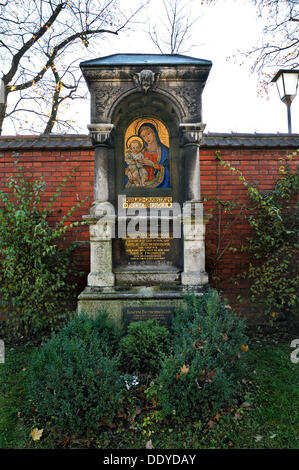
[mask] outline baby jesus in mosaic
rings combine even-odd
[[[137,136],[132,136],[128,143],[128,149],[126,153],[125,160],[126,164],[128,165],[125,172],[131,184],[133,184],[138,187],[139,186],[144,186],[146,181],[148,180],[148,172],[144,167],[142,161],[144,160],[144,156],[142,152],[144,146],[143,142],[141,138]]]

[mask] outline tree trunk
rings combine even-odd
[[[3,124],[6,112],[6,103],[0,103],[0,135],[2,135]]]
[[[1,78],[0,80],[0,135],[2,135],[3,127],[3,123],[6,116],[7,100],[8,95],[8,91],[6,85],[6,84]]]

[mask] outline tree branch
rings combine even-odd
[[[10,91],[16,91],[23,90],[32,86],[40,81],[43,77],[47,71],[54,63],[55,59],[60,51],[64,49],[68,44],[74,41],[80,37],[83,42],[87,42],[84,36],[95,34],[108,33],[116,35],[118,34],[118,31],[113,31],[105,29],[99,29],[97,30],[87,30],[79,33],[79,32],[72,35],[67,38],[58,45],[53,48],[52,52],[49,56],[48,60],[42,69],[36,74],[34,78],[22,84],[13,86],[11,87]]]
[[[10,68],[9,72],[2,77],[3,81],[7,84],[10,82],[16,73],[21,59],[24,55],[32,46],[35,43],[44,35],[54,22],[66,4],[66,1],[57,6],[53,13],[46,23],[41,27],[37,33],[32,36],[30,40],[26,42],[23,46],[15,55],[12,60],[11,68]]]

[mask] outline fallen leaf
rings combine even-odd
[[[258,435],[256,436],[255,437],[255,441],[258,442],[262,440],[264,438],[262,436]]]
[[[221,415],[219,412],[215,415],[214,419],[216,419],[218,421],[220,419]]]
[[[64,447],[68,446],[70,443],[70,438],[69,437],[65,437],[62,442],[63,442]]]
[[[213,428],[213,427],[215,423],[213,420],[211,420],[208,422],[208,426],[210,429]]]
[[[251,404],[249,402],[245,402],[241,404],[241,408],[243,408],[247,410],[251,409]]]
[[[108,423],[107,426],[111,429],[117,428],[115,427],[118,426],[114,423]]]
[[[137,431],[139,430],[138,427],[131,425],[129,427],[130,430]]]
[[[37,441],[40,440],[41,437],[43,433],[43,429],[34,428],[31,432],[30,434],[32,438],[33,441]]]
[[[146,449],[153,449],[154,448],[152,442],[152,440],[150,440],[146,442],[146,447],[145,445]]]
[[[181,370],[180,368],[181,373],[187,374],[189,371],[189,366],[187,366],[184,364],[181,368]]]
[[[243,344],[242,344],[240,348],[240,350],[245,352],[248,351],[248,346]]]
[[[207,376],[210,378],[214,376],[216,372],[216,369],[213,369],[213,370],[207,373]]]

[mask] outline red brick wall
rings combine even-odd
[[[87,214],[93,200],[94,172],[94,153],[92,149],[83,148],[76,150],[44,150],[26,151],[18,150],[19,156],[8,150],[0,151],[0,189],[6,190],[6,178],[15,175],[19,168],[13,162],[17,159],[24,170],[24,175],[30,178],[39,178],[43,176],[46,182],[46,189],[42,197],[42,202],[46,205],[58,185],[74,170],[73,175],[62,189],[62,194],[53,205],[55,210],[51,223],[66,214],[70,208],[88,196],[91,201],[86,201],[81,208],[76,209],[69,221],[82,220],[82,215]],[[207,270],[210,274],[211,284],[224,293],[225,297],[243,313],[254,312],[254,307],[245,300],[240,306],[236,300],[238,295],[246,299],[248,283],[243,281],[237,286],[234,281],[235,276],[243,270],[248,259],[238,251],[234,253],[228,248],[233,247],[239,247],[249,233],[249,227],[244,221],[242,217],[238,217],[239,209],[235,208],[230,215],[222,215],[223,219],[220,225],[218,214],[214,212],[213,217],[207,226],[206,241],[206,262]],[[294,151],[286,149],[264,149],[228,148],[220,149],[222,158],[237,169],[241,170],[248,181],[257,183],[260,189],[268,190],[272,188],[277,177],[282,158]],[[213,198],[217,197],[223,201],[233,200],[241,204],[248,202],[246,189],[238,180],[237,175],[219,165],[215,158],[217,148],[201,148],[201,193],[203,197],[211,198],[205,204],[206,212],[215,207]],[[67,235],[65,243],[75,240],[86,242],[79,252],[82,269],[88,274],[89,267],[88,227],[73,228]],[[294,157],[291,166],[298,164],[298,157]],[[79,289],[83,289],[86,284],[86,275]],[[219,227],[222,227],[221,234],[221,240],[219,236]],[[223,235],[223,227],[227,233]],[[218,262],[214,264],[218,255]]]
[[[215,158],[217,149],[201,149],[201,195],[210,199],[205,204],[205,209],[208,214],[210,209],[214,209],[212,218],[206,227],[206,266],[210,276],[210,283],[219,289],[229,301],[231,305],[248,316],[254,318],[261,308],[258,304],[253,305],[249,300],[248,290],[249,286],[248,280],[237,277],[246,267],[250,258],[238,249],[250,233],[250,228],[244,217],[247,208],[251,203],[247,195],[247,190],[239,180],[237,174],[220,165]],[[226,148],[220,150],[222,159],[238,170],[242,172],[247,181],[256,185],[259,189],[266,190],[273,188],[275,181],[280,175],[279,170],[286,156],[292,154],[295,150],[279,149],[246,149],[242,148],[236,149]],[[222,201],[232,200],[239,204],[230,214],[219,213],[213,200],[216,196]],[[294,169],[298,164],[299,156],[295,156],[290,164]],[[242,304],[238,300],[238,296],[242,298]],[[237,247],[237,251],[232,250]]]
[[[28,178],[37,179],[43,177],[46,183],[46,187],[41,197],[42,204],[46,206],[58,185],[62,184],[64,179],[72,175],[61,189],[61,195],[53,203],[52,209],[54,209],[53,216],[49,219],[50,224],[54,224],[81,200],[85,200],[81,208],[77,208],[70,218],[67,219],[69,223],[80,220],[82,220],[82,215],[88,214],[90,206],[93,200],[93,190],[94,186],[93,181],[94,154],[93,150],[72,150],[54,151],[48,150],[28,151],[0,151],[0,189],[7,191],[6,181],[8,177],[13,176],[19,171],[19,167],[23,167],[24,176]],[[87,274],[89,271],[89,229],[86,227],[75,227],[66,233],[64,244],[68,244],[72,241],[78,241],[83,242],[82,247],[75,252],[80,258],[82,268]],[[81,286],[82,290],[86,285],[86,278],[82,278]],[[14,163],[16,160],[20,161],[18,165]]]

